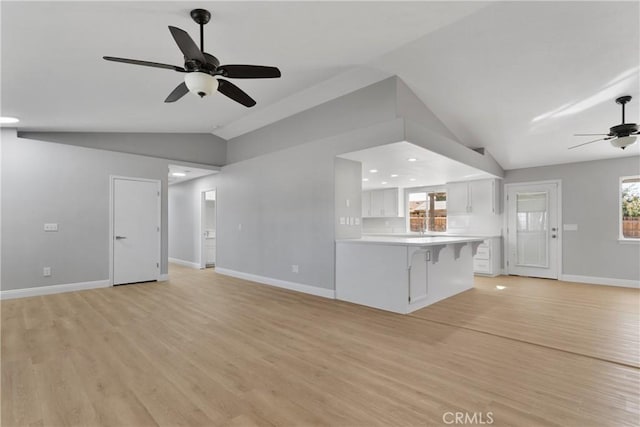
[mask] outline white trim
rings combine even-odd
[[[110,287],[111,285],[109,279],[95,281],[45,286],[42,286],[20,289],[0,291],[0,298],[1,300],[36,296],[54,294],[67,292]]]
[[[109,266],[109,283],[112,287],[114,280],[113,274],[114,264],[114,244],[113,244],[115,237],[114,224],[114,194],[115,180],[118,179],[134,181],[152,182],[157,184],[157,190],[159,194],[157,206],[157,225],[159,229],[158,236],[158,273],[155,279],[159,281],[161,276],[160,269],[162,266],[162,236],[163,232],[162,225],[162,181],[157,179],[152,179],[114,175],[110,175],[109,180]]]
[[[168,281],[169,279],[169,275],[167,274],[160,274],[158,280],[158,282]]]
[[[557,226],[558,230],[557,237],[558,242],[557,255],[557,275],[559,280],[562,276],[563,266],[563,231],[562,186],[562,179],[554,179],[552,180],[522,182],[504,183],[503,190],[503,227],[504,233],[503,237],[504,241],[503,246],[503,263],[505,275],[508,275],[509,269],[507,265],[509,255],[508,240],[508,233],[506,233],[508,226],[508,187],[514,186],[537,185],[553,184],[557,185]]]
[[[612,286],[616,286],[632,288],[640,288],[640,280],[619,279],[611,278],[594,277],[590,276],[570,275],[564,275],[561,276],[560,280],[570,282],[576,282],[580,283],[601,285]]]
[[[169,257],[168,259],[169,263],[173,263],[179,265],[195,269],[199,269],[201,268],[199,263],[183,260],[175,258]]]
[[[256,275],[248,273],[241,272],[219,267],[215,268],[216,273],[268,285],[282,288],[304,293],[331,299],[335,299],[335,290],[322,288],[288,281]]]

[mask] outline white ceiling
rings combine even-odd
[[[220,171],[215,170],[199,168],[186,165],[174,164],[168,164],[168,184],[171,185],[191,180],[197,178],[218,173]],[[185,176],[173,176],[174,172],[175,173],[185,174]]]
[[[205,30],[205,49],[227,63],[250,63],[279,66],[284,76],[280,79],[234,81],[257,100],[257,106],[249,110],[221,95],[200,100],[191,95],[172,105],[162,102],[183,76],[172,71],[105,62],[101,56],[110,55],[181,65],[181,56],[166,27],[170,24],[185,29],[196,39],[197,29],[187,12],[201,3],[180,2],[1,2],[1,104],[2,114],[21,117],[20,129],[58,131],[212,132],[227,139],[252,130],[391,75],[398,74],[466,146],[485,146],[505,169],[640,154],[640,143],[622,151],[604,142],[569,151],[567,147],[585,141],[571,134],[607,132],[609,127],[620,122],[620,109],[612,100],[625,93],[634,96],[627,113],[628,121],[638,122],[640,47],[639,2],[264,2],[207,2],[214,16]]]
[[[449,182],[474,180],[494,177],[493,175],[404,141],[339,155],[339,157],[360,162],[362,163],[362,190],[397,187],[404,188],[439,185]],[[416,159],[411,162],[407,159]],[[374,169],[378,172],[370,172]]]

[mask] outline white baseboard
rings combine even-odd
[[[36,296],[54,294],[67,292],[100,288],[111,287],[110,283],[108,279],[96,281],[54,285],[11,290],[6,290],[0,291],[0,298],[2,300],[19,298]]]
[[[192,262],[170,257],[169,256],[168,260],[170,263],[174,263],[179,265],[196,269],[200,269],[201,268],[199,263]]]
[[[167,274],[160,274],[158,278],[159,283],[160,282],[164,281],[168,281],[169,279],[169,275]]]
[[[321,288],[313,286],[292,282],[246,273],[219,267],[215,268],[216,273],[268,285],[273,286],[313,295],[331,299],[335,299],[335,291],[330,289]]]
[[[605,278],[588,276],[572,275],[568,275],[564,274],[566,275],[561,275],[560,280],[571,282],[577,282],[581,283],[623,287],[634,288],[640,288],[640,281],[635,280],[623,279]]]

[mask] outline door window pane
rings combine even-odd
[[[517,247],[517,265],[527,266],[548,267],[547,241],[548,237],[548,192],[536,192],[534,193],[517,193],[516,205]]]
[[[621,180],[621,232],[622,238],[629,239],[640,239],[640,176],[625,178]]]

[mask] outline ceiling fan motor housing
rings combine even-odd
[[[610,133],[612,136],[623,137],[628,136],[638,131],[638,126],[633,123],[623,123],[610,128]]]

